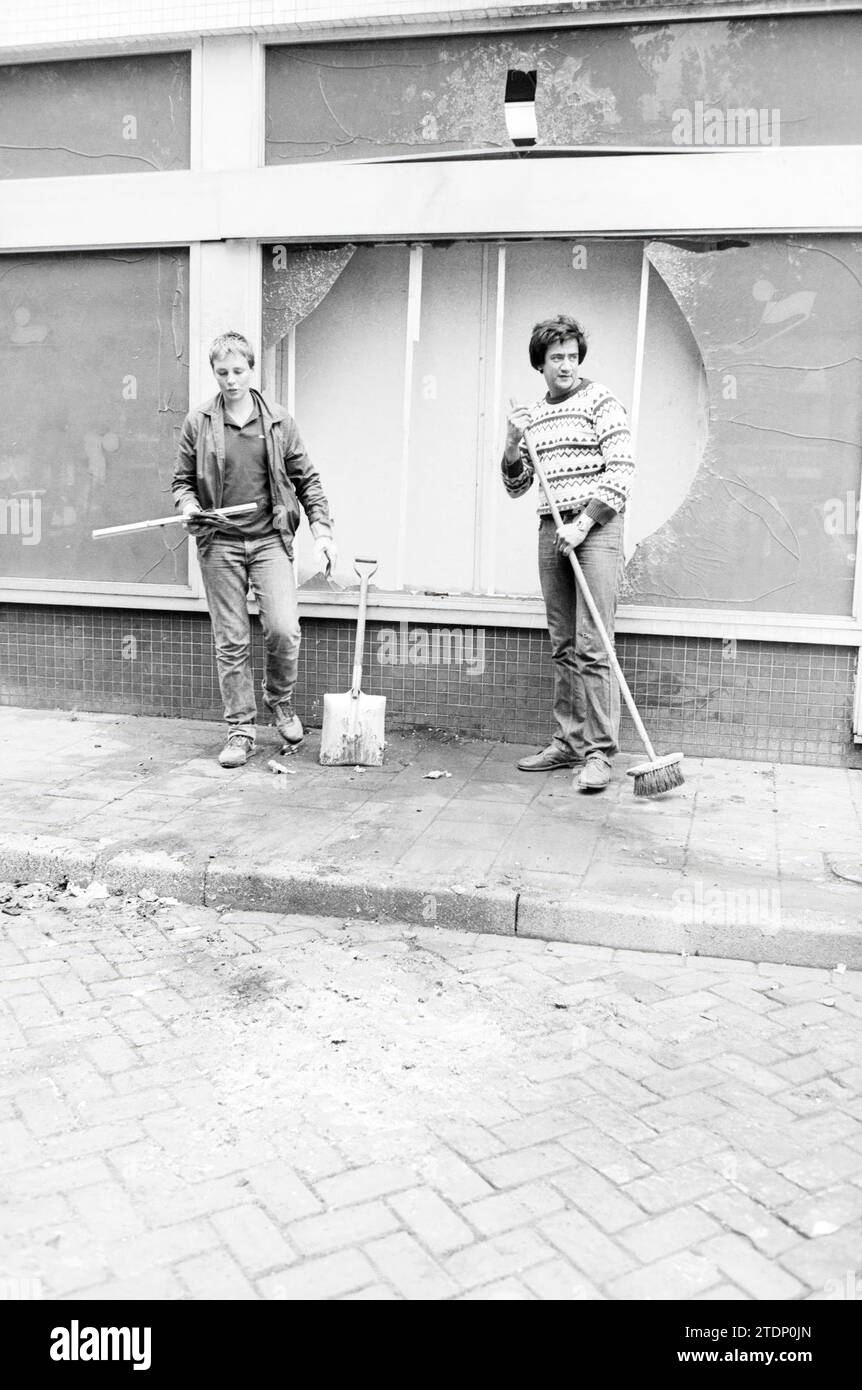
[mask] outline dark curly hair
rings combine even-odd
[[[529,344],[529,353],[531,365],[539,372],[543,368],[547,351],[552,344],[573,338],[578,342],[579,364],[583,362],[587,353],[587,343],[585,331],[580,323],[570,315],[558,314],[555,318],[544,320],[534,325]]]

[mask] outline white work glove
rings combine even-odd
[[[589,533],[594,524],[593,520],[582,513],[572,522],[564,525],[557,529],[557,535],[556,546],[559,553],[565,555],[579,546]]]
[[[337,546],[331,534],[321,534],[314,539],[314,556],[318,570],[323,572],[327,577],[334,571],[338,558]]]

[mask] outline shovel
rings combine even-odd
[[[348,765],[379,766],[383,763],[386,697],[368,695],[361,692],[361,683],[368,587],[370,578],[377,570],[377,561],[357,558],[353,566],[360,579],[359,606],[351,688],[344,694],[325,694],[319,762],[328,766]]]

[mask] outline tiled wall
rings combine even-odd
[[[620,635],[617,651],[657,750],[709,756],[862,767],[862,750],[851,742],[851,711],[856,652],[850,648],[747,641],[728,648],[718,640],[634,636]],[[0,704],[217,719],[221,714],[208,617],[202,615],[10,604],[0,605]],[[363,689],[386,695],[389,728],[431,727],[474,737],[540,745],[549,737],[552,678],[546,633],[528,629],[405,628],[368,624]],[[300,715],[310,725],[320,724],[323,693],[349,687],[355,627],[349,622],[305,618],[297,702]],[[627,751],[638,750],[636,736],[626,716],[620,741]],[[256,670],[263,671],[260,632],[255,622],[254,642]]]

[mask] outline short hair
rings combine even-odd
[[[581,324],[571,316],[559,313],[556,317],[539,322],[533,328],[529,345],[530,364],[539,372],[543,369],[548,348],[553,344],[573,338],[578,342],[579,364],[585,359],[587,352],[587,341],[585,331]]]
[[[243,334],[230,330],[219,335],[213,340],[209,352],[210,367],[214,366],[216,360],[235,352],[245,357],[250,368],[254,369],[255,361],[255,356],[253,348]]]

